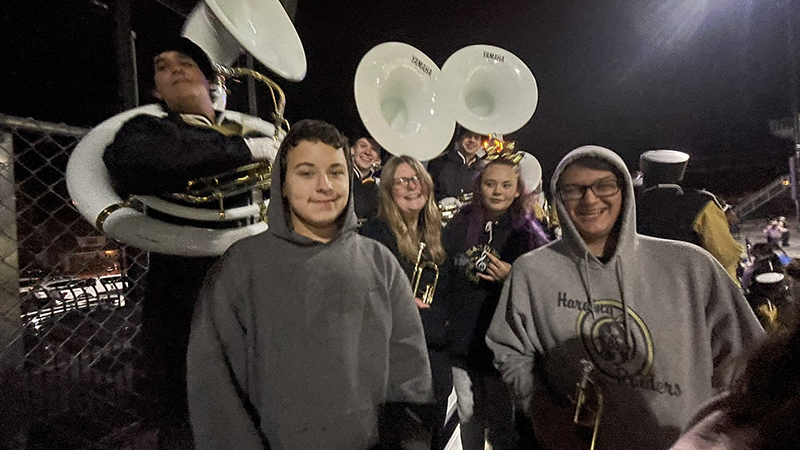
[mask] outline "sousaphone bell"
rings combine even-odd
[[[357,68],[354,83],[355,100],[359,115],[371,136],[390,153],[396,156],[407,155],[422,161],[427,161],[439,155],[448,144],[455,129],[455,118],[452,110],[453,102],[450,89],[443,81],[439,68],[432,60],[419,50],[408,44],[397,42],[387,42],[372,48],[362,59]]]
[[[364,125],[373,138],[391,154],[396,156],[407,155],[423,162],[437,157],[447,146],[455,130],[455,120],[452,110],[453,102],[450,89],[443,83],[438,66],[424,53],[412,46],[398,42],[387,42],[372,48],[362,59],[358,65],[354,82],[354,90],[357,109]],[[439,268],[433,261],[422,261],[426,245],[421,241],[411,282],[415,295],[427,304],[432,303],[439,275]]]
[[[452,89],[453,111],[456,122],[471,132],[491,137],[485,146],[490,144],[493,139],[503,140],[503,135],[517,131],[529,122],[538,104],[538,89],[536,81],[530,69],[519,57],[500,47],[480,44],[464,47],[451,55],[442,67],[442,77],[446,85]],[[519,167],[526,187],[532,190],[536,189],[541,181],[541,167],[537,159],[529,153],[525,153]],[[440,201],[439,206],[446,218],[451,218],[464,206],[472,201],[471,195],[469,198],[445,198]]]
[[[117,115],[103,122],[88,133],[77,146],[68,163],[66,177],[68,191],[76,207],[85,218],[110,237],[148,251],[187,256],[213,256],[221,254],[234,242],[242,238],[263,232],[268,228],[263,220],[268,199],[256,198],[253,204],[237,208],[217,211],[180,205],[153,196],[135,196],[145,206],[179,218],[212,222],[249,219],[250,225],[223,229],[177,225],[155,219],[131,207],[131,202],[120,198],[114,191],[108,172],[102,161],[102,154],[123,124],[135,115],[148,114],[163,118],[166,114],[158,105],[146,105]],[[292,24],[278,0],[207,0],[195,8],[184,27],[184,36],[196,43],[210,56],[222,77],[249,75],[269,85],[275,107],[272,124],[255,117],[231,111],[224,111],[225,118],[239,123],[243,129],[253,129],[274,139],[274,148],[278,147],[287,127],[283,114],[285,98],[277,83],[249,69],[228,67],[245,49],[275,73],[291,80],[301,80],[306,74],[306,61],[302,45]],[[242,173],[226,174],[192,182],[182,194],[217,202],[232,191],[239,192],[243,189],[251,189],[255,192],[266,189],[269,183],[269,164],[260,163],[260,172],[254,174],[253,167],[246,167]]]

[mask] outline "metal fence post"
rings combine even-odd
[[[14,177],[13,136],[9,133],[0,131],[0,363],[3,369],[12,369],[20,365],[24,357],[22,342],[16,337],[20,334],[21,326],[19,296],[19,285],[17,239],[15,184]]]
[[[23,325],[20,316],[16,212],[13,135],[0,130],[0,418],[0,441],[9,448],[24,447],[28,427],[29,411],[23,375],[19,369],[22,365],[25,356],[22,340],[18,339]]]

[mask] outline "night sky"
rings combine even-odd
[[[352,88],[357,62],[371,47],[386,41],[402,41],[419,48],[441,66],[450,54],[467,45],[482,43],[504,47],[524,60],[537,79],[540,97],[536,114],[522,130],[510,136],[540,160],[547,176],[566,152],[583,144],[599,144],[617,151],[633,169],[641,151],[671,147],[691,153],[687,182],[718,191],[742,192],[786,172],[786,159],[792,152],[792,142],[769,135],[768,120],[790,116],[793,105],[790,36],[799,55],[800,24],[790,33],[787,21],[800,19],[800,2],[784,0],[684,0],[502,1],[339,1],[299,0],[295,22],[307,53],[308,77],[299,84],[277,79],[287,92],[289,120],[320,118],[332,122],[353,137],[360,127]],[[5,86],[0,93],[0,113],[89,127],[119,111],[114,47],[113,0],[5,0],[0,8],[0,36],[4,49]],[[133,28],[138,38],[141,102],[148,102],[152,44],[167,35],[177,35],[193,0],[133,0]]]

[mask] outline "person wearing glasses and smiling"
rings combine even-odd
[[[382,182],[379,188],[379,208],[378,217],[368,221],[358,230],[361,234],[385,245],[395,256],[411,281],[419,255],[420,263],[429,261],[441,266],[445,259],[445,253],[441,240],[442,229],[441,215],[433,197],[433,183],[431,177],[419,161],[409,156],[400,156],[389,159],[382,170]],[[415,293],[415,302],[418,306],[424,329],[433,379],[433,388],[436,401],[436,410],[431,420],[433,430],[432,449],[443,448],[447,437],[442,435],[446,413],[448,397],[452,390],[451,366],[443,350],[446,344],[446,313],[437,297],[438,291],[434,291],[434,299],[429,305],[423,301],[419,292]],[[425,272],[419,286],[427,285],[433,282],[431,272]],[[421,243],[424,247],[420,254]]]
[[[494,362],[532,419],[537,438],[546,449],[606,448],[611,449],[666,449],[676,440],[698,406],[718,392],[726,383],[723,365],[765,334],[735,283],[710,254],[691,244],[648,237],[636,233],[634,192],[631,177],[622,159],[610,150],[596,146],[585,146],[568,153],[556,168],[551,183],[563,230],[562,239],[519,258],[512,266],[486,339],[495,357]]]

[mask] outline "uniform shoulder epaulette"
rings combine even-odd
[[[704,189],[696,189],[696,192],[710,197],[721,210],[726,210],[727,205],[720,201],[716,196],[716,195]]]

